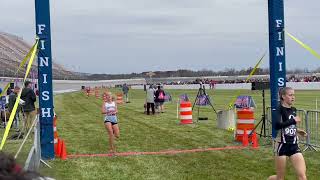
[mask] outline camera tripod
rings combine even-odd
[[[206,93],[205,88],[202,84],[200,84],[200,88],[199,89],[195,100],[192,107],[192,111],[194,108],[194,107],[200,99],[199,98],[203,96],[205,96],[206,100],[206,101],[212,108],[217,115],[217,111],[216,111]],[[203,118],[201,118],[199,117],[200,111],[200,106],[202,105],[198,105],[197,121],[200,120],[208,120],[208,118],[207,117]]]
[[[262,137],[272,137],[269,135],[267,135],[266,130],[266,117],[265,102],[265,91],[266,90],[262,89],[262,106],[263,110],[262,115],[260,121],[256,124],[254,128],[250,134],[251,136],[256,129],[257,129],[260,124],[261,124],[261,126],[260,133],[256,133]]]

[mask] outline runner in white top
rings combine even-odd
[[[115,148],[114,140],[115,138],[119,138],[120,134],[119,127],[117,120],[117,108],[116,103],[113,101],[112,96],[112,95],[109,91],[106,95],[106,102],[103,103],[102,108],[102,113],[106,115],[104,119],[104,124],[109,136],[109,151],[110,153],[114,153],[116,149]]]

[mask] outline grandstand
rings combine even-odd
[[[0,32],[0,76],[5,77],[24,77],[24,72],[23,70],[16,75],[14,74],[17,68],[32,46],[25,42],[22,38],[8,33]],[[53,70],[53,79],[65,79],[69,80],[80,79],[85,79],[85,74],[70,71],[64,68],[63,66],[53,62],[52,66]],[[32,70],[37,73],[37,61],[33,61]]]

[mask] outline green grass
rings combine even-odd
[[[41,167],[41,173],[58,179],[264,179],[275,173],[272,148],[269,144],[269,140],[261,139],[259,144],[263,145],[257,150],[248,149],[242,150],[231,150],[169,155],[145,155],[121,157],[97,157],[69,159],[65,161],[58,159],[48,162],[53,168]],[[121,137],[116,143],[117,151],[122,152],[161,151],[166,150],[232,146],[241,145],[233,141],[233,132],[222,130],[217,128],[216,116],[210,107],[201,107],[201,116],[208,116],[210,121],[189,125],[178,125],[179,121],[176,117],[176,103],[165,103],[166,113],[150,116],[143,114],[143,107],[145,92],[141,90],[130,90],[130,97],[131,103],[119,106],[119,122]],[[100,111],[102,100],[91,97],[87,98],[81,92],[64,94],[55,96],[55,110],[58,116],[58,123],[57,127],[60,138],[66,141],[68,154],[84,154],[107,153],[108,143],[107,134],[103,124],[103,117]],[[226,90],[207,90],[213,101],[214,107],[218,110],[225,109],[238,91]],[[320,152],[306,151],[304,155],[307,163],[307,174],[309,179],[319,179]],[[317,91],[296,91],[297,108],[316,109],[314,99],[320,95]],[[256,92],[241,90],[241,94],[252,95],[257,105],[256,118],[258,121],[261,116],[262,101],[261,92]],[[187,93],[193,103],[197,90],[168,90],[176,101],[180,94]],[[295,175],[290,162],[287,171],[287,179],[295,179]],[[266,91],[266,105],[270,104],[270,97]],[[14,149],[11,143],[7,146]]]

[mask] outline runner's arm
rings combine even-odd
[[[287,127],[291,125],[296,124],[296,122],[293,118],[286,121],[282,121],[281,118],[282,120],[282,114],[279,112],[278,115],[278,116],[275,123],[275,129],[277,130]],[[279,111],[281,110],[277,110]]]

